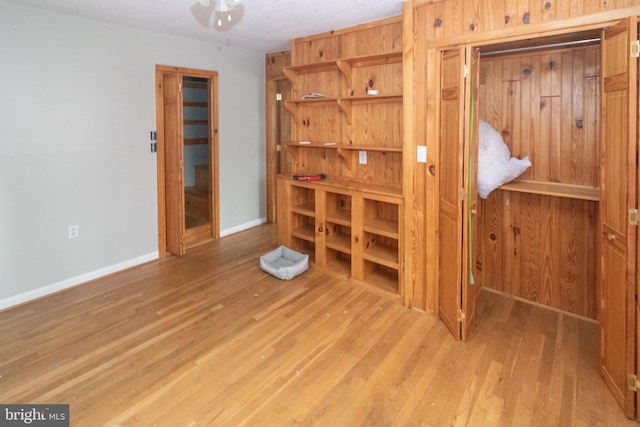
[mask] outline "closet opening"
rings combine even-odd
[[[491,126],[508,147],[510,156],[520,159],[527,157],[532,164],[517,179],[495,189],[484,199],[480,199],[477,217],[479,256],[475,264],[485,289],[544,305],[594,322],[598,322],[600,152],[600,64],[601,60],[600,29],[578,33],[484,46],[479,48],[478,118]],[[480,167],[493,161],[492,152],[479,154]],[[479,141],[479,146],[492,150],[492,146]]]
[[[628,379],[636,375],[636,273],[638,268],[637,203],[638,172],[637,157],[638,59],[630,54],[638,32],[636,16],[606,27],[550,37],[480,46],[471,56],[467,45],[465,63],[471,77],[465,84],[464,117],[471,118],[461,126],[464,131],[465,173],[479,179],[483,173],[481,151],[492,151],[480,140],[475,148],[465,146],[474,141],[469,132],[477,118],[489,125],[509,149],[507,157],[528,158],[531,163],[516,179],[501,185],[503,178],[493,177],[495,188],[463,216],[471,225],[463,230],[462,249],[466,248],[466,236],[473,235],[473,259],[468,266],[473,273],[468,286],[463,273],[462,288],[474,286],[560,311],[600,325],[600,373],[629,418],[635,416],[635,394],[628,386]],[[441,168],[447,165],[446,139],[441,132]],[[441,123],[447,122],[446,92],[442,89]],[[475,194],[476,180],[464,186]]]

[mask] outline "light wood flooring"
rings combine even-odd
[[[168,257],[0,313],[0,403],[70,403],[71,426],[278,426],[301,425],[334,426],[621,426],[637,424],[625,419],[597,372],[598,326],[487,292],[479,300],[477,325],[467,343],[455,342],[438,319],[402,306],[397,299],[312,269],[291,282],[280,281],[259,271],[258,256],[276,247],[274,226],[266,225],[196,248],[183,257]]]

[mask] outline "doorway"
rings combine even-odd
[[[218,153],[217,72],[157,65],[156,70],[157,169],[158,173],[158,245],[160,254],[183,255],[188,249],[219,238]]]
[[[479,205],[481,221],[471,219],[475,230],[481,229],[480,257],[469,262],[486,288],[598,321],[600,326],[600,373],[629,418],[633,417],[635,396],[629,385],[636,387],[636,320],[637,228],[635,224],[637,168],[637,59],[630,57],[629,48],[637,38],[637,18],[631,17],[613,25],[529,41],[514,40],[480,46],[486,59],[483,77],[472,70],[468,54],[466,62],[462,60],[463,48],[443,50],[440,61],[441,93],[439,112],[441,121],[440,168],[450,174],[453,169],[459,184],[446,193],[452,201],[458,188],[463,196],[470,191],[462,177],[463,163],[471,157],[461,154],[465,139],[452,149],[445,144],[459,140],[460,129],[465,129],[464,112],[479,114],[497,127],[515,157],[531,156],[532,165],[522,178],[501,186]],[[466,263],[466,241],[454,233],[465,233],[458,220],[448,229],[440,221],[441,250],[447,262],[462,252],[462,261],[446,269],[440,268],[440,313],[444,311],[455,336],[459,337],[457,322],[465,320],[464,301],[459,294],[471,283],[459,272]],[[480,108],[462,108],[458,94],[475,94],[444,84],[468,73],[472,79],[480,79]],[[456,206],[456,215],[466,215],[466,211]],[[446,68],[449,58],[456,59],[450,70]],[[440,202],[441,218],[447,206]],[[455,317],[461,301],[463,313]],[[447,181],[440,181],[441,194]],[[457,100],[453,109],[447,106]]]

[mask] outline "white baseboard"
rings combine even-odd
[[[266,218],[265,217],[259,219],[243,224],[227,229],[220,231],[220,237],[224,237],[233,234],[255,227],[266,223]]]
[[[142,264],[159,258],[159,254],[157,251],[152,253],[144,255],[109,266],[73,277],[56,283],[42,287],[23,293],[0,300],[0,310],[1,310],[27,302],[62,290],[76,286],[101,277]]]

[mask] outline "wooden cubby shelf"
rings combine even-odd
[[[399,260],[403,259],[402,226],[397,222],[402,216],[404,202],[403,193],[403,79],[402,22],[398,18],[384,24],[390,28],[378,34],[367,29],[356,40],[342,34],[329,35],[320,45],[306,39],[298,44],[294,39],[291,60],[293,65],[282,68],[282,72],[291,83],[291,89],[282,105],[290,130],[281,143],[289,167],[277,179],[277,195],[278,239],[280,244],[292,245],[293,249],[313,251],[315,264],[319,267],[397,294],[401,293],[403,277],[399,272]],[[326,178],[318,181],[297,181],[292,176],[314,175],[324,173]],[[310,97],[315,93],[325,97]]]
[[[364,259],[393,269],[398,271],[398,253],[397,249],[389,247],[382,245],[374,245],[364,251]]]
[[[370,232],[376,234],[396,239],[398,239],[398,222],[381,218],[375,218],[366,220],[365,219],[364,231]]]
[[[315,240],[314,226],[311,224],[305,224],[298,227],[292,231],[292,236],[311,242],[314,242]]]
[[[350,235],[339,233],[328,238],[326,242],[327,247],[347,254],[351,254],[351,239]]]
[[[549,182],[532,181],[524,180],[515,180],[503,185],[499,189],[503,190],[535,194],[539,194],[585,200],[600,201],[600,189],[596,187],[568,184]]]

